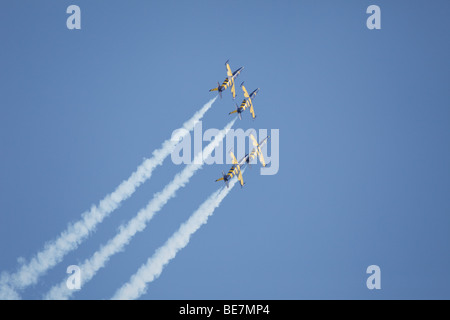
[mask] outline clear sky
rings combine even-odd
[[[225,78],[224,62],[229,58],[232,69],[245,66],[236,83],[245,81],[247,89],[262,88],[254,102],[257,118],[253,122],[247,112],[234,128],[280,129],[280,169],[275,176],[260,176],[258,168],[245,170],[245,188],[234,188],[209,220],[149,287],[144,299],[450,299],[450,49],[449,1],[360,1],[98,1],[2,1],[0,6],[0,271],[13,272],[59,234],[130,175],[143,160],[213,96],[208,90]],[[207,165],[192,178],[134,240],[72,298],[79,299],[109,299],[220,184],[214,182],[230,165]],[[65,279],[67,265],[80,264],[109,239],[184,167],[172,163],[169,157],[153,176],[99,226],[95,233],[34,285],[21,292],[22,298],[39,299],[53,286]],[[216,101],[203,119],[203,129],[225,127],[235,106],[228,90],[222,99]],[[381,269],[381,290],[366,289],[366,267],[377,264]],[[373,3],[381,7],[381,30],[368,30],[366,8]],[[81,30],[66,29],[67,9],[72,3],[81,7]],[[244,98],[238,89],[237,103]]]

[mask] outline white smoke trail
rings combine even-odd
[[[173,259],[180,250],[188,245],[191,235],[197,231],[202,225],[206,223],[209,218],[227,195],[236,183],[237,179],[233,179],[230,183],[229,188],[223,188],[216,191],[196,210],[186,222],[182,224],[178,230],[171,236],[163,246],[157,249],[153,256],[148,259],[130,279],[128,283],[124,284],[115,294],[112,299],[115,300],[127,300],[136,299],[147,292],[147,284],[159,277],[162,272],[164,267]]]
[[[144,161],[128,179],[124,181],[111,193],[106,196],[97,206],[93,205],[90,210],[82,213],[82,219],[69,225],[67,229],[61,233],[57,239],[45,244],[44,248],[33,257],[29,263],[21,266],[18,271],[12,274],[3,273],[0,279],[0,300],[5,299],[18,299],[19,297],[15,291],[24,289],[28,286],[36,283],[38,278],[61,261],[65,255],[79,246],[99,224],[125,200],[131,196],[139,186],[151,177],[153,171],[157,166],[162,164],[166,157],[172,153],[179,141],[188,132],[193,130],[195,126],[210,108],[217,98],[212,99],[196,112],[193,117],[184,123],[182,127],[184,132],[181,130],[170,139],[166,140],[159,149],[154,151],[151,158]]]
[[[128,222],[126,226],[121,228],[118,234],[113,238],[104,246],[94,253],[92,257],[84,262],[80,267],[82,274],[83,285],[91,280],[99,270],[104,267],[111,257],[113,255],[123,250],[124,246],[129,243],[136,233],[143,231],[148,223],[153,217],[171,198],[175,196],[177,190],[187,184],[196,171],[203,166],[203,160],[210,156],[213,150],[218,147],[236,120],[235,118],[222,130],[218,133],[214,140],[207,145],[203,150],[196,155],[193,163],[188,165],[179,173],[174,178],[170,183],[166,185],[162,191],[155,194],[153,198],[145,208],[141,209],[135,217]],[[45,297],[47,299],[53,299],[60,300],[67,299],[73,294],[73,290],[68,289],[65,280],[58,285],[54,286]]]

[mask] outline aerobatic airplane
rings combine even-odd
[[[232,166],[227,174],[226,175],[223,171],[222,174],[222,178],[217,179],[216,182],[219,181],[224,181],[228,189],[229,185],[229,180],[231,180],[235,175],[241,184],[241,188],[244,184],[244,183],[241,170],[241,166],[245,161],[247,156],[243,158],[242,158],[240,162],[237,161],[233,153],[230,150],[230,155],[232,159],[233,166]]]
[[[222,178],[217,179],[216,181],[224,181],[228,188],[229,186],[229,181],[235,176],[237,176],[242,188],[244,184],[241,169],[242,167],[247,164],[250,166],[250,162],[257,156],[259,157],[261,163],[265,168],[266,164],[262,152],[261,148],[265,145],[269,136],[262,140],[259,144],[255,138],[251,133],[250,137],[254,146],[254,147],[250,153],[245,155],[238,163],[233,153],[230,150],[230,155],[232,159],[233,166],[232,166],[227,174],[222,171]]]
[[[244,157],[246,163],[250,165],[250,162],[258,155],[260,161],[263,167],[267,166],[266,165],[261,149],[267,141],[267,139],[270,137],[268,136],[264,139],[258,144],[257,140],[255,138],[251,133],[250,137],[254,146],[254,147],[249,155],[246,155],[246,157]]]
[[[234,100],[236,96],[235,87],[235,80],[236,78],[244,68],[245,67],[242,67],[233,72],[232,72],[227,59],[227,62],[225,63],[227,71],[227,77],[222,84],[221,86],[219,82],[218,83],[218,87],[214,88],[208,91],[218,91],[220,97],[222,98],[222,92],[226,90],[228,87],[232,87],[231,88],[232,95]]]
[[[245,97],[240,106],[239,107],[236,103],[236,110],[233,111],[228,114],[238,113],[239,118],[242,119],[241,113],[245,111],[247,109],[246,108],[250,107],[250,112],[254,120],[256,116],[254,110],[252,101],[255,97],[259,90],[259,88],[256,89],[249,95],[244,85],[243,86],[244,82],[241,82],[241,87],[244,93],[244,97]]]

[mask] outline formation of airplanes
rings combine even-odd
[[[266,165],[261,148],[265,145],[269,136],[268,136],[260,142],[258,143],[255,137],[250,133],[250,138],[252,141],[254,147],[250,153],[247,154],[238,162],[232,151],[230,151],[230,155],[232,160],[232,166],[226,175],[223,171],[222,173],[222,177],[215,181],[224,181],[228,188],[229,186],[229,182],[235,175],[240,183],[241,187],[245,184],[243,180],[242,174],[242,170],[243,166],[247,165],[251,166],[251,162],[257,155],[261,163],[264,168]]]
[[[232,160],[232,166],[226,175],[222,170],[222,177],[215,181],[224,181],[227,187],[229,187],[229,181],[235,177],[236,177],[240,183],[241,187],[245,184],[242,175],[242,168],[246,165],[250,166],[252,161],[258,156],[258,157],[263,167],[267,166],[266,165],[261,148],[267,143],[268,136],[260,142],[258,143],[255,137],[250,133],[250,138],[254,147],[250,153],[246,154],[243,158],[238,161],[232,151],[230,151],[230,156]],[[232,72],[228,59],[225,64],[227,73],[227,76],[221,85],[218,81],[218,87],[209,90],[210,92],[214,91],[218,91],[220,98],[222,98],[222,94],[228,87],[230,89],[234,100],[236,97],[235,80],[244,68],[240,67],[236,71]],[[254,90],[249,94],[242,81],[240,86],[243,92],[244,98],[241,104],[236,106],[236,109],[228,114],[232,114],[237,113],[240,119],[242,120],[242,113],[248,108],[254,120],[256,117],[253,104],[253,100],[260,89],[258,88]]]
[[[208,90],[211,92],[218,91],[220,98],[222,98],[222,93],[228,88],[230,88],[234,100],[236,97],[235,80],[239,75],[244,68],[245,67],[239,67],[236,71],[232,72],[228,59],[225,64],[227,73],[227,76],[221,85],[218,81],[218,87]],[[239,107],[236,103],[236,109],[228,114],[238,113],[239,118],[242,120],[242,113],[248,108],[250,108],[250,112],[254,120],[256,117],[253,105],[253,100],[260,89],[258,88],[253,91],[249,94],[247,90],[243,84],[245,83],[243,81],[240,86],[243,89],[244,99]]]

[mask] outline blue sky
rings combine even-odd
[[[2,1],[0,13],[0,107],[0,271],[17,271],[21,257],[27,261],[51,240],[130,175],[143,160],[214,95],[207,91],[225,78],[224,62],[230,58],[231,68],[246,67],[236,82],[245,81],[247,89],[262,88],[254,102],[258,117],[253,123],[247,114],[234,128],[280,129],[280,170],[275,176],[260,176],[257,170],[246,170],[246,188],[234,188],[209,220],[149,287],[144,299],[449,299],[450,188],[449,27],[447,20],[449,1],[279,1],[230,1],[221,4],[209,1],[57,1]],[[219,185],[214,182],[229,165],[210,165],[199,171],[134,240],[73,297],[77,299],[108,299]],[[138,191],[96,229],[95,233],[34,285],[21,292],[23,298],[38,299],[65,277],[66,266],[80,264],[116,233],[119,226],[130,219],[184,167],[172,164],[169,158]],[[222,128],[232,119],[227,115],[235,106],[228,91],[203,118],[203,128]],[[366,29],[366,8],[373,3],[381,6],[381,30]],[[73,3],[81,7],[81,30],[66,29],[66,8]],[[381,290],[366,289],[366,268],[373,263],[381,268]]]

